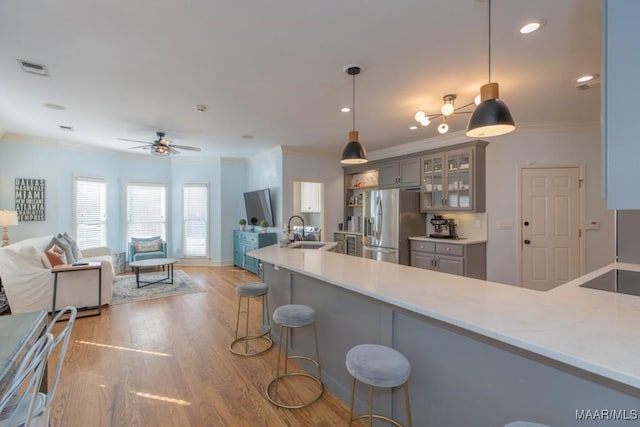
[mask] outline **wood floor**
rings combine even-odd
[[[179,267],[195,280],[207,286],[205,292],[106,307],[100,316],[77,319],[52,408],[52,426],[322,426],[348,425],[348,408],[326,391],[320,400],[308,408],[292,410],[278,408],[268,402],[264,394],[265,387],[272,378],[277,354],[277,344],[265,354],[254,357],[234,356],[226,347],[232,341],[238,300],[233,289],[239,283],[257,279],[251,273],[231,267]]]

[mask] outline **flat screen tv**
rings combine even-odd
[[[270,190],[268,189],[263,189],[254,191],[246,192],[244,194],[245,205],[247,218],[247,223],[251,225],[259,225],[260,221],[264,219],[269,223],[269,226],[275,226],[274,222],[271,202],[270,197]]]

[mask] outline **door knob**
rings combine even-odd
[[[526,244],[526,245],[530,244],[530,240],[526,239],[524,240],[524,244]]]
[[[529,226],[529,221],[525,221],[524,224],[524,226]]]

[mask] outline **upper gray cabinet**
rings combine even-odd
[[[637,188],[640,177],[640,169],[637,165],[640,157],[640,127],[637,122],[637,99],[640,95],[640,57],[637,53],[637,20],[640,15],[640,1],[603,0],[602,6],[603,62],[602,77],[603,85],[602,108],[603,150],[603,188],[609,209],[640,209],[640,193]]]
[[[421,190],[421,212],[463,211],[485,212],[485,148],[488,143],[484,141],[477,141],[471,144],[466,144],[460,148],[443,151],[423,156],[421,162],[422,185]]]
[[[419,188],[421,183],[420,164],[420,157],[414,157],[401,160],[396,160],[382,163],[378,167],[378,180],[379,188],[383,189],[390,188]]]

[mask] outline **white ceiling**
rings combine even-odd
[[[281,145],[339,157],[352,125],[352,114],[339,112],[341,107],[352,104],[352,79],[342,71],[346,64],[357,63],[366,68],[356,79],[356,126],[363,144],[370,151],[437,136],[437,123],[410,132],[415,111],[439,112],[443,94],[457,93],[456,107],[471,102],[488,78],[488,4],[486,0],[296,0],[188,1],[160,0],[3,0],[0,10],[0,131],[25,134],[127,151],[136,144],[117,140],[123,138],[153,141],[157,130],[163,130],[174,143],[201,147],[206,155],[244,157]],[[518,126],[598,121],[600,116],[600,86],[579,92],[574,79],[583,74],[600,72],[600,0],[492,0],[492,80],[500,83],[500,97],[510,108]],[[46,65],[51,77],[42,77],[22,72],[16,58]],[[517,31],[528,20],[545,18],[545,28],[526,37]],[[452,132],[464,129],[469,115],[459,114],[449,122]],[[66,106],[61,112],[43,107],[46,102]],[[195,113],[195,104],[207,105],[207,112]],[[73,126],[73,132],[59,130],[59,125]],[[186,157],[199,153],[183,152]]]

